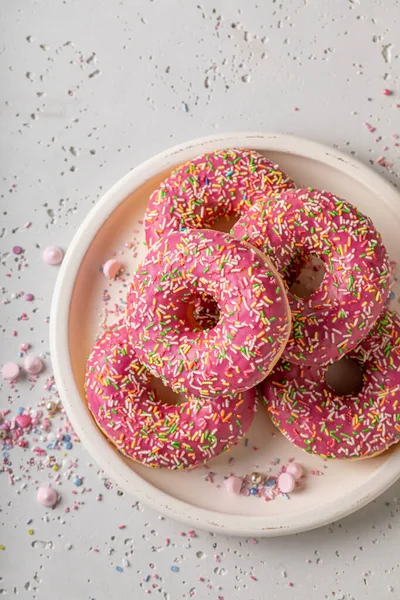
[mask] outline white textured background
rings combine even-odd
[[[329,144],[353,154],[397,184],[399,169],[399,150],[395,135],[400,133],[399,53],[400,49],[400,4],[394,0],[321,0],[205,1],[200,5],[186,0],[1,0],[0,58],[1,62],[1,220],[0,231],[2,292],[0,362],[18,361],[21,342],[30,341],[34,355],[48,352],[48,313],[57,269],[43,265],[40,249],[54,242],[66,248],[81,220],[103,192],[138,162],[175,143],[214,132],[251,129],[292,133]],[[288,538],[264,540],[236,540],[198,531],[191,539],[180,525],[163,519],[110,486],[77,442],[63,460],[59,489],[63,502],[50,513],[35,503],[35,482],[55,476],[27,451],[13,448],[5,458],[0,481],[0,545],[0,596],[47,600],[101,600],[109,598],[210,598],[218,600],[400,599],[400,484],[359,513],[329,527]],[[45,378],[51,373],[49,357],[46,371],[33,386],[24,380],[13,390],[4,384],[1,391],[1,409],[36,405],[44,393]],[[84,486],[76,489],[69,477],[74,471],[84,477]],[[15,244],[25,248],[18,259],[10,251]],[[22,292],[36,295],[31,305],[18,295]],[[394,92],[389,97],[382,94],[384,87]],[[364,122],[377,129],[371,134]]]

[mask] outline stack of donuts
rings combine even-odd
[[[236,444],[250,428],[257,405],[264,405],[274,423],[290,442],[308,452],[325,458],[350,459],[370,457],[383,451],[400,439],[400,317],[387,308],[391,279],[391,263],[380,236],[370,219],[348,202],[324,190],[298,188],[278,166],[254,150],[228,149],[208,153],[180,166],[151,194],[144,222],[148,253],[130,282],[125,318],[106,330],[96,342],[88,360],[85,383],[88,406],[99,428],[121,453],[151,468],[190,469],[212,459]],[[330,365],[345,357],[357,363],[362,375],[361,391],[339,396],[325,380]],[[320,285],[306,298],[295,294],[293,286],[305,264],[317,256],[325,271]],[[164,402],[154,378],[180,395],[176,405]],[[230,234],[213,229],[224,218],[237,220]]]

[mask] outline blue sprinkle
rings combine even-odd
[[[179,570],[179,567],[175,566],[171,566],[171,571],[175,572],[179,572],[180,568]]]
[[[23,407],[19,407],[17,410],[18,415],[22,415],[24,411],[24,408]]]
[[[264,485],[267,487],[272,487],[276,485],[276,482],[274,478],[269,478],[265,483]]]
[[[4,458],[8,458],[9,456],[8,452],[3,452],[2,455]]]
[[[50,443],[46,445],[47,449],[53,449],[53,447],[52,443]]]
[[[81,478],[77,477],[73,480],[74,485],[79,486],[83,484],[81,483],[83,483]]]
[[[256,488],[250,488],[250,490],[249,490],[251,495],[256,495],[258,491],[258,489]]]
[[[66,443],[65,441],[63,445],[65,449],[70,450],[73,446],[71,442],[67,441]]]
[[[122,567],[118,566],[116,566],[116,570],[119,572],[123,572],[123,571]]]
[[[71,440],[71,436],[68,434],[64,434],[63,439],[64,442],[69,442]]]
[[[146,582],[148,582],[150,579],[150,575],[148,575],[144,578],[142,579]]]
[[[206,177],[205,182],[207,187],[208,185],[209,187],[209,179]]]
[[[30,525],[31,524],[33,520],[31,519],[30,519],[25,523],[28,525]]]
[[[287,499],[285,500],[290,500],[290,497],[286,494],[282,494],[283,498]]]

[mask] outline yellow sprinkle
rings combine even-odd
[[[34,530],[33,529],[29,529],[28,532],[29,535],[33,535],[34,534]]]

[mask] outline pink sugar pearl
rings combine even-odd
[[[52,488],[47,486],[42,486],[44,487],[40,487],[37,493],[37,498],[38,502],[44,506],[49,507],[53,507],[57,503],[58,499],[58,495],[56,491]]]
[[[38,357],[27,356],[24,360],[24,368],[29,374],[34,375],[38,374],[43,368],[43,364],[42,360]]]
[[[224,483],[226,490],[230,493],[235,495],[239,495],[241,490],[242,484],[242,478],[234,476],[231,476],[226,479],[225,479]]]
[[[61,248],[54,246],[49,246],[44,249],[42,256],[45,263],[52,266],[60,264],[62,261],[64,256],[64,252]]]
[[[110,279],[114,279],[117,276],[121,269],[121,263],[118,261],[114,259],[110,259],[104,263],[102,269],[105,276]]]
[[[19,375],[20,371],[20,370],[19,366],[15,363],[10,363],[7,363],[2,367],[1,372],[4,379],[9,381],[13,381],[17,379]]]
[[[295,487],[295,478],[290,473],[284,472],[279,475],[278,480],[278,486],[281,492],[284,493],[289,493],[293,491]]]
[[[289,463],[287,467],[286,468],[286,472],[292,475],[296,480],[300,479],[303,473],[303,469],[301,465],[297,463]]]

